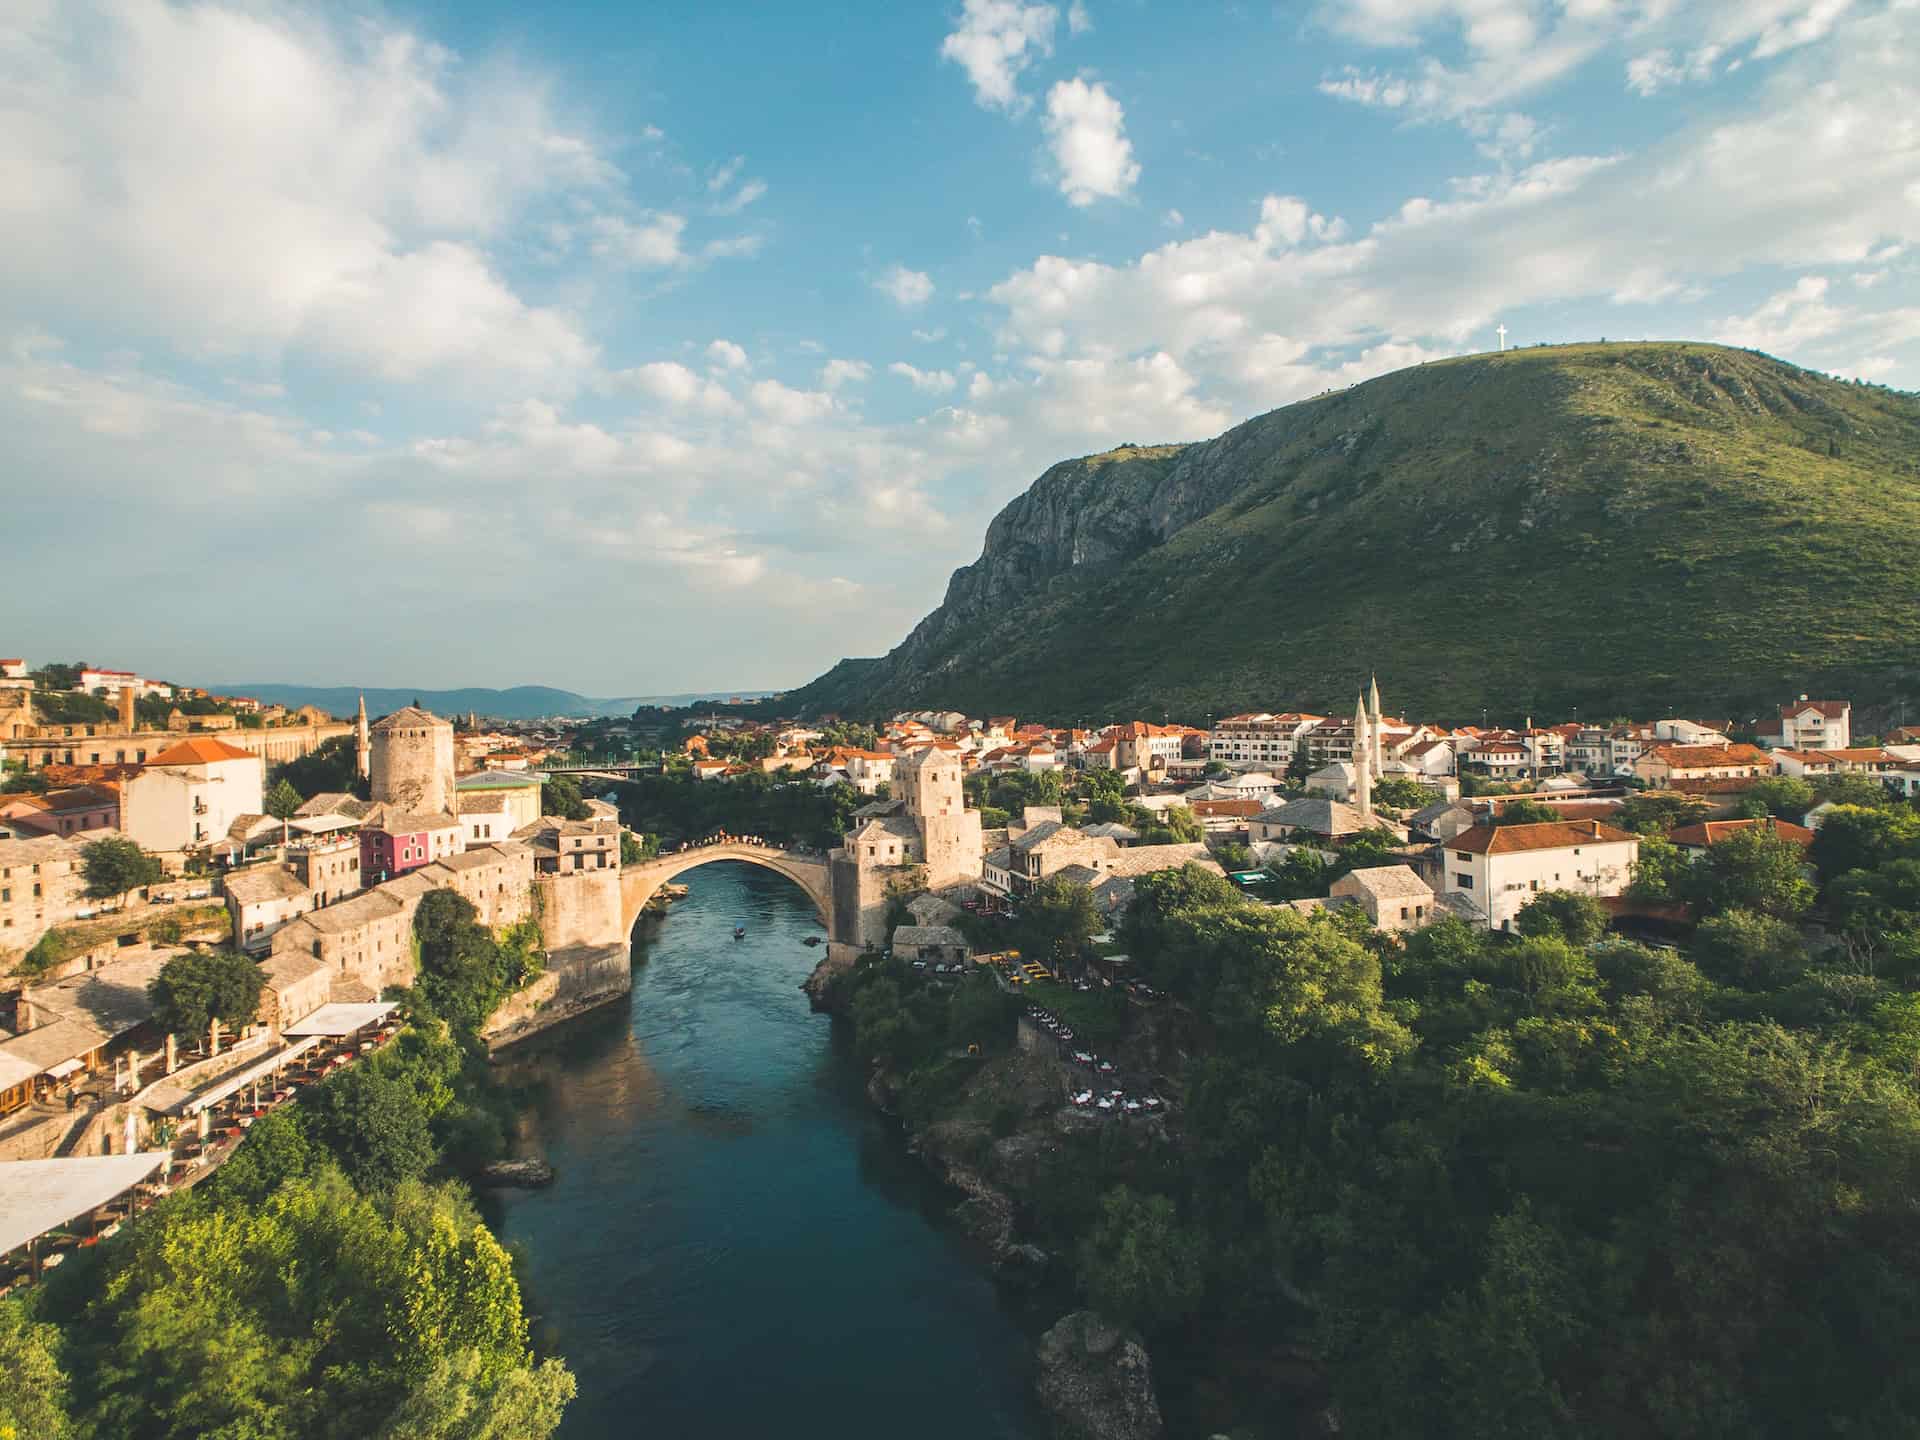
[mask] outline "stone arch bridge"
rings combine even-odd
[[[831,925],[829,865],[823,856],[794,853],[773,847],[731,842],[694,847],[621,868],[623,932],[630,935],[643,909],[662,886],[684,872],[715,861],[739,861],[772,870],[799,885],[813,903],[823,925]]]

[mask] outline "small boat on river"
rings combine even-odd
[[[747,932],[744,924],[737,924],[734,928],[733,937],[736,941],[744,939]]]

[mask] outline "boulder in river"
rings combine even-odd
[[[1090,1310],[1070,1313],[1046,1332],[1037,1345],[1037,1395],[1063,1435],[1076,1440],[1158,1440],[1163,1431],[1147,1353],[1140,1340]]]
[[[529,1159],[496,1162],[482,1169],[476,1178],[476,1183],[493,1188],[538,1188],[551,1184],[556,1176],[553,1168],[544,1161]]]

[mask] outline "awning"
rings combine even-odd
[[[296,1024],[283,1027],[283,1034],[291,1036],[339,1037],[349,1035],[383,1020],[397,1008],[396,1002],[374,1002],[370,1003],[332,1003],[322,1006]]]
[[[129,1155],[21,1161],[0,1163],[0,1253],[9,1252],[110,1201],[150,1175],[167,1158],[164,1151]]]
[[[62,1079],[74,1073],[82,1068],[82,1061],[70,1058],[48,1069],[47,1075],[55,1079]]]
[[[167,1108],[169,1112],[192,1116],[221,1102],[258,1080],[268,1077],[319,1044],[321,1037],[313,1036],[298,1041],[259,1060],[226,1077],[207,1090],[186,1098]]]

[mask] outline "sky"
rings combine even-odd
[[[895,0],[824,7],[699,3],[277,3],[273,0],[4,0],[0,16],[0,547],[7,560],[0,654],[92,661],[179,680],[418,686],[552,684],[599,696],[791,685],[897,643],[979,551],[987,520],[1053,462],[1120,444],[1199,440],[1284,403],[1427,359],[1512,344],[1637,337],[1723,340],[1846,377],[1920,389],[1920,0],[1328,0],[1194,5],[1161,0]]]

